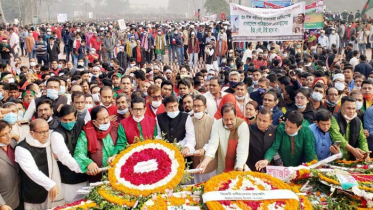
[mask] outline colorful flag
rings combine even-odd
[[[373,1],[372,0],[368,0],[364,6],[361,12],[361,16],[362,16],[368,11],[373,8]]]

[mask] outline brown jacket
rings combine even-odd
[[[214,124],[214,118],[206,114],[205,114],[203,118],[199,120],[194,117],[193,116],[192,121],[194,125],[195,132],[196,144],[195,149],[198,150],[203,148],[208,142],[210,138],[213,122]],[[210,162],[206,168],[205,173],[209,173],[213,171],[217,168],[217,164],[218,160],[217,155],[215,155],[215,158]],[[192,168],[194,169],[202,162],[204,157],[202,156],[200,157],[192,157]]]
[[[220,56],[225,55],[228,49],[228,46],[226,41],[222,40],[222,43],[221,52],[219,52],[220,46],[220,41],[217,41],[216,44],[215,51],[216,49],[216,54],[214,54],[218,57],[222,57]]]
[[[35,42],[34,38],[31,36],[27,36],[25,39],[26,46],[28,54],[29,52],[30,54],[33,50]]]

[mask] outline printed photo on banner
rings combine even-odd
[[[230,9],[232,30],[232,39],[234,42],[249,41],[271,41],[294,40],[302,40],[303,38],[305,17],[305,2],[301,2],[288,7],[277,9],[252,8],[230,3]]]
[[[290,6],[292,2],[292,0],[251,0],[251,4],[252,8],[274,8],[274,9],[286,7]]]

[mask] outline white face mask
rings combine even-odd
[[[93,101],[97,103],[98,102],[100,102],[99,94],[97,92],[96,94],[92,94]]]
[[[203,118],[202,117],[204,116],[204,113],[202,112],[196,112],[198,113],[194,113],[194,117],[199,120]]]
[[[167,114],[170,118],[174,118],[178,116],[180,112],[181,111],[177,111],[173,112],[167,112]]]
[[[127,113],[128,112],[128,108],[127,108],[123,110],[119,110],[118,108],[117,112],[118,114],[123,115]]]
[[[36,67],[36,63],[34,62],[30,62],[30,66],[34,67],[35,65]]]
[[[335,88],[340,91],[343,91],[345,88],[345,84],[341,82],[336,82],[335,84]]]
[[[92,108],[93,106],[93,104],[86,104],[85,106],[85,110],[86,108],[87,110]]]
[[[78,66],[84,66],[84,62],[78,62]]]
[[[362,108],[363,104],[362,102],[358,101],[356,101],[356,110],[360,110]]]
[[[10,78],[9,80],[8,78],[8,83],[14,83],[15,81],[15,79],[14,78]]]
[[[144,119],[144,115],[142,116],[139,118],[138,118],[134,116],[133,117],[134,121],[138,122],[138,123],[142,121]]]
[[[160,105],[161,107],[162,101],[152,101],[152,105],[154,108],[158,108]]]

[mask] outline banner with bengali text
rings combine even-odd
[[[251,0],[251,7],[254,8],[264,8],[265,4],[268,3],[283,7],[287,7],[291,5],[292,1],[293,0]]]
[[[304,32],[305,6],[305,2],[301,2],[288,7],[277,9],[267,9],[246,7],[230,3],[230,16],[232,31],[232,39],[234,42],[249,41],[273,41],[296,40],[302,40]]]
[[[305,16],[305,29],[316,29],[323,28],[324,14],[323,9],[324,11],[323,5],[324,7],[323,0],[318,0],[318,1],[311,3],[313,4],[306,5]]]

